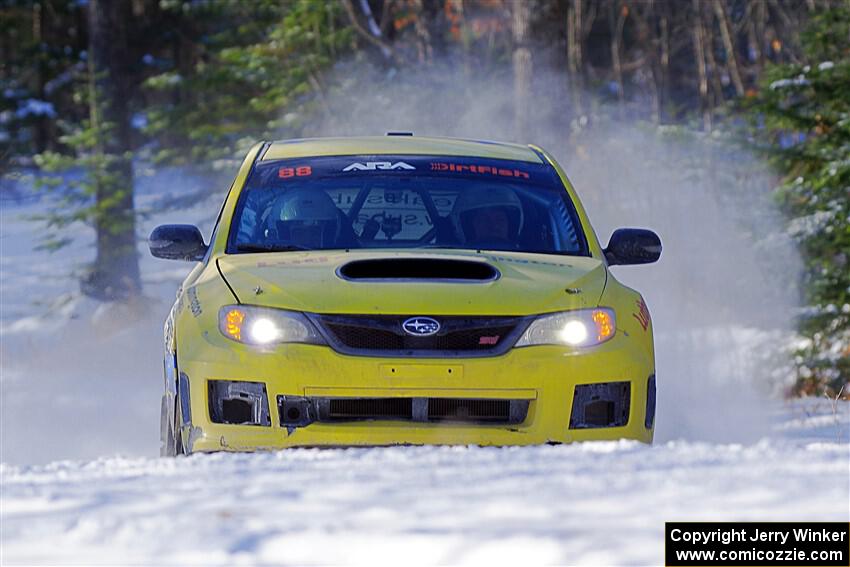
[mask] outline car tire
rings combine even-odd
[[[174,421],[174,436],[175,456],[181,455],[185,455],[186,451],[184,446],[182,434],[183,429],[182,426],[183,421],[180,401],[179,392],[178,393],[175,400]]]
[[[179,418],[178,414],[179,410],[179,405],[176,400],[170,402],[167,395],[162,396],[161,415],[161,440],[160,455],[163,457],[174,457],[184,453],[180,429],[177,425]],[[170,409],[169,404],[174,404]]]

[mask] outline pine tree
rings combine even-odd
[[[89,118],[72,127],[58,140],[69,150],[63,153],[48,151],[35,156],[36,163],[46,175],[39,180],[40,186],[55,190],[52,208],[39,217],[49,227],[42,248],[59,249],[69,242],[62,229],[74,222],[84,222],[95,228],[96,258],[81,282],[81,289],[84,294],[103,301],[125,301],[141,295],[141,282],[136,245],[136,217],[133,195],[134,186],[129,111],[130,95],[126,37],[126,25],[130,20],[126,3],[92,0],[88,4],[89,37],[88,68],[79,76],[85,81],[78,85],[78,95],[88,102]],[[82,171],[82,176],[69,176],[68,172],[76,169]],[[63,173],[59,178],[50,173]]]
[[[801,37],[805,58],[800,64],[770,66],[762,83],[762,88],[751,104],[756,126],[755,134],[763,149],[784,176],[784,181],[778,192],[779,199],[791,217],[790,232],[797,238],[806,261],[806,285],[809,307],[800,327],[808,340],[799,353],[798,378],[794,393],[811,394],[849,392],[845,386],[850,380],[850,158],[850,21],[850,2],[845,2],[818,13]]]
[[[352,34],[343,21],[342,7],[336,3],[296,0],[285,3],[268,0],[252,2],[223,3],[165,4],[178,21],[182,21],[184,35],[189,37],[183,50],[192,51],[190,63],[181,65],[178,60],[145,82],[146,89],[159,101],[149,108],[147,134],[157,140],[154,161],[174,163],[208,163],[241,155],[255,141],[264,137],[298,136],[313,113],[327,111],[322,106],[325,88],[321,73],[352,46]]]

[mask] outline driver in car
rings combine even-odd
[[[481,187],[461,192],[456,201],[451,214],[451,218],[455,233],[461,242],[470,246],[501,249],[513,249],[518,247],[518,239],[523,223],[523,211],[521,201],[510,188],[496,187],[485,188]]]
[[[307,249],[316,249],[354,246],[356,242],[353,230],[348,219],[323,190],[295,189],[288,192],[268,209],[265,222],[266,227],[264,234],[265,238]]]

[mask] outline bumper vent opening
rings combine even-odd
[[[364,420],[388,420],[421,423],[436,423],[445,422],[496,425],[520,424],[525,421],[529,410],[530,400],[439,398],[308,398],[288,396],[277,396],[279,423],[286,428],[306,426],[314,422],[340,422]]]
[[[267,426],[271,425],[266,388],[264,383],[211,380],[208,384],[210,419],[215,423],[248,425]]]
[[[587,425],[600,427],[604,427],[615,421],[615,405],[613,401],[602,400],[598,400],[589,403],[584,406],[584,421]]]
[[[575,387],[572,408],[570,418],[570,429],[579,429],[613,427],[625,426],[628,422],[630,406],[630,382],[610,382],[608,383],[578,385]]]
[[[361,399],[354,398],[350,399],[329,399],[327,417],[332,420],[337,419],[397,419],[408,420],[413,418],[413,404],[411,398],[401,398]]]
[[[485,262],[441,259],[400,258],[396,259],[362,260],[350,262],[339,268],[338,274],[341,278],[354,281],[399,280],[458,281],[485,282],[492,281],[499,278],[500,274],[496,268]]]
[[[252,402],[242,399],[235,399],[225,399],[221,401],[222,407],[222,412],[221,417],[225,423],[238,424],[253,423],[253,406]]]
[[[446,420],[451,421],[509,421],[511,400],[499,400],[451,399],[431,398],[428,405],[428,419],[432,421]]]

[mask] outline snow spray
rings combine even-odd
[[[593,92],[584,96],[584,114],[577,113],[563,74],[536,68],[533,89],[535,104],[529,110],[529,140],[514,139],[513,83],[509,68],[499,72],[474,72],[462,62],[442,61],[427,67],[386,71],[356,63],[337,66],[337,78],[324,101],[324,120],[316,121],[306,134],[315,136],[380,135],[391,130],[411,131],[416,134],[533,143],[554,153],[578,191],[603,246],[617,227],[646,227],[660,234],[665,249],[659,264],[612,268],[614,276],[643,293],[652,314],[656,341],[658,393],[656,440],[685,439],[724,442],[752,442],[768,433],[770,406],[790,380],[789,345],[793,338],[793,320],[799,307],[800,259],[770,196],[773,178],[765,165],[742,150],[734,151],[731,142],[681,128],[657,127],[643,122],[624,120],[618,108],[606,108]],[[284,124],[297,118],[286,114]]]

